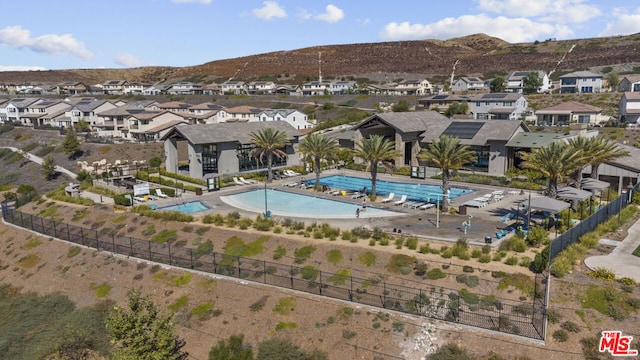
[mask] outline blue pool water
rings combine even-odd
[[[200,201],[193,201],[184,203],[160,208],[157,210],[163,210],[176,211],[184,213],[189,213],[189,214],[203,211],[211,209],[209,207]]]
[[[295,217],[316,218],[355,218],[356,209],[361,207],[357,204],[337,200],[330,195],[314,196],[305,195],[272,189],[267,189],[266,193],[267,201],[267,209],[274,215]],[[261,189],[225,196],[221,196],[220,199],[229,205],[248,211],[263,213],[265,210],[265,190]],[[391,216],[398,216],[404,214],[368,206],[365,212],[361,212],[360,218],[365,218]]]
[[[429,201],[435,203],[439,198],[441,199],[443,193],[441,187],[437,185],[421,184],[416,184],[376,180],[376,195],[387,195],[392,192],[398,198],[406,194],[408,200],[425,201]],[[326,177],[320,179],[320,183],[336,189],[342,189],[355,191],[367,187],[367,193],[371,192],[372,184],[371,179],[340,175],[335,175]],[[455,188],[451,186],[449,197],[451,199],[471,193],[472,189]],[[312,184],[315,183],[315,179],[307,181]]]

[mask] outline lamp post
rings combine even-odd
[[[439,224],[440,222],[439,218],[440,208],[440,194],[437,194],[436,207],[436,228],[439,228]]]
[[[265,218],[270,218],[270,213],[268,209],[267,194],[267,181],[265,180],[264,194],[265,198],[265,213],[263,214]]]
[[[624,189],[621,193],[619,200],[618,219],[618,226],[620,225],[621,217],[622,205],[626,198],[627,191],[625,190]],[[623,197],[624,195],[624,199]]]

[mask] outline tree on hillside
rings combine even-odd
[[[286,145],[288,141],[286,134],[283,132],[274,128],[267,127],[255,132],[250,133],[251,142],[255,147],[250,153],[251,157],[259,159],[262,162],[266,156],[267,164],[267,182],[272,182],[272,171],[273,157],[282,158],[286,156],[286,153],[283,149]]]
[[[418,155],[423,160],[436,165],[442,172],[442,189],[443,193],[442,210],[447,212],[448,208],[448,196],[450,185],[451,170],[458,170],[465,164],[476,160],[475,152],[466,145],[462,145],[459,138],[442,135],[438,140],[433,142]]]
[[[616,91],[618,90],[618,86],[620,83],[620,79],[618,75],[615,71],[614,71],[607,73],[607,74],[605,78],[606,79],[609,86],[612,90],[612,91]]]
[[[68,128],[65,136],[61,144],[63,152],[66,154],[69,159],[73,159],[80,152],[81,148],[81,144],[77,137],[76,132],[72,128]]]
[[[588,155],[589,164],[591,165],[591,178],[598,179],[599,175],[599,166],[605,162],[628,156],[629,152],[619,147],[617,143],[609,140],[600,136],[592,138],[593,146],[593,152]]]
[[[338,145],[336,141],[319,133],[312,133],[305,137],[299,147],[299,151],[305,156],[305,159],[312,162],[316,177],[315,187],[316,191],[320,189],[320,184],[321,162],[324,160],[332,160],[336,158],[338,149]]]
[[[105,325],[116,348],[114,355],[116,359],[137,360],[184,360],[188,359],[188,353],[181,351],[186,342],[174,335],[174,325],[171,321],[172,314],[162,314],[149,296],[143,296],[140,290],[132,289],[128,291],[128,308],[116,307],[106,318]]]
[[[376,185],[378,164],[380,164],[389,171],[393,170],[394,166],[391,160],[397,157],[398,153],[395,149],[394,143],[386,139],[381,135],[372,135],[367,139],[363,139],[355,144],[354,156],[363,160],[367,165],[367,171],[370,171],[372,184],[370,199],[375,202],[376,196]]]
[[[57,173],[57,172],[55,168],[56,165],[54,159],[50,156],[52,155],[48,155],[44,160],[42,164],[41,165],[41,169],[42,173],[45,177],[47,180],[51,180],[55,178]]]
[[[498,75],[495,78],[491,80],[490,85],[490,92],[502,92],[506,89],[505,80],[503,76]]]
[[[525,94],[529,94],[536,93],[541,86],[543,85],[542,83],[542,79],[539,77],[538,72],[534,71],[533,72],[529,72],[523,79],[523,91]]]
[[[243,343],[244,339],[243,333],[238,335],[233,335],[228,339],[223,339],[218,341],[217,346],[212,347],[209,353],[209,360],[254,360],[253,349],[248,345]]]
[[[469,107],[467,102],[463,102],[455,101],[453,102],[452,102],[444,113],[445,116],[450,117],[451,117],[457,114],[467,114]]]

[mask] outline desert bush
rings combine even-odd
[[[434,268],[430,270],[429,270],[426,275],[429,280],[436,280],[444,278],[447,276],[443,271],[438,268]]]
[[[613,281],[616,279],[616,275],[610,270],[602,267],[598,267],[593,271],[589,272],[588,275],[595,279],[605,281]]]
[[[567,274],[571,272],[573,264],[569,261],[566,257],[558,256],[551,265],[550,269],[550,273],[554,276],[558,278],[562,278]]]
[[[568,340],[569,336],[568,332],[564,330],[560,329],[553,332],[552,336],[556,341],[561,342],[565,342]]]

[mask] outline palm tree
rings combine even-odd
[[[587,156],[582,156],[579,166],[570,176],[575,183],[578,188],[581,188],[583,170],[589,165],[588,155],[594,153],[595,149],[594,147],[595,143],[592,139],[597,139],[595,138],[588,138],[583,136],[579,136],[574,138],[569,139],[568,142],[569,147],[573,149],[573,151],[579,152]]]
[[[558,183],[578,169],[584,162],[583,156],[585,156],[582,151],[577,151],[566,143],[557,141],[541,148],[535,149],[528,153],[522,153],[521,156],[524,161],[522,167],[538,171],[548,180],[547,195],[552,198],[556,198]]]
[[[601,137],[594,137],[590,139],[594,144],[593,147],[593,153],[588,154],[589,160],[591,167],[591,178],[598,180],[599,175],[597,170],[602,163],[630,155],[629,152],[621,148],[614,142]]]
[[[472,162],[476,160],[475,152],[465,145],[460,144],[460,139],[453,137],[442,135],[438,140],[432,143],[417,156],[426,162],[433,163],[442,170],[442,188],[443,194],[442,211],[448,211],[448,196],[450,185],[451,170],[459,170],[464,164]]]
[[[282,150],[288,142],[287,137],[285,133],[274,128],[267,127],[255,132],[250,133],[251,143],[255,146],[248,155],[254,158],[258,158],[262,162],[266,156],[267,160],[267,182],[272,182],[272,169],[273,157],[282,158],[286,156],[286,152]]]
[[[393,163],[390,161],[400,155],[395,149],[394,143],[388,140],[385,140],[383,136],[379,135],[372,135],[367,139],[363,139],[355,145],[354,156],[363,160],[367,163],[367,170],[371,173],[372,186],[370,198],[374,202],[376,198],[376,184],[378,163],[381,163],[388,171],[392,171],[394,167]]]
[[[316,177],[315,188],[317,190],[319,189],[321,168],[320,166],[322,160],[331,160],[336,157],[338,150],[338,145],[336,141],[325,136],[319,133],[312,133],[305,137],[298,149],[304,154],[306,158],[312,161]]]

